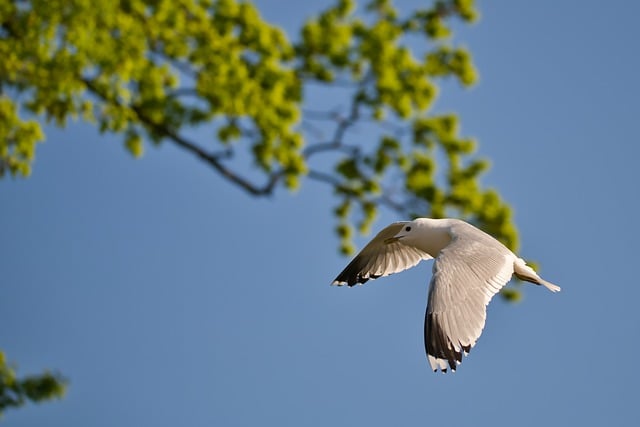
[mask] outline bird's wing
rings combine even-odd
[[[367,280],[385,276],[405,270],[414,266],[422,260],[432,259],[430,255],[411,246],[405,245],[399,241],[391,242],[384,241],[395,236],[407,222],[395,222],[383,229],[361,250],[341,273],[335,279],[332,284],[353,286],[358,283],[365,283]]]
[[[495,239],[474,228],[451,229],[452,240],[440,253],[434,262],[432,279],[430,284],[424,329],[425,347],[430,365],[434,371],[441,370],[446,373],[447,366],[455,371],[457,364],[461,363],[463,354],[468,353],[482,333],[486,316],[486,306],[492,298],[510,279],[513,273],[515,255]]]

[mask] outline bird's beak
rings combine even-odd
[[[396,242],[404,236],[400,236],[396,235],[396,236],[389,238],[385,239],[384,242],[386,244],[391,244]]]

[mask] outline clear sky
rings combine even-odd
[[[480,23],[460,30],[457,37],[472,50],[481,78],[476,88],[465,92],[447,84],[437,108],[460,113],[464,134],[478,137],[480,153],[492,160],[493,167],[483,180],[514,206],[521,239],[521,256],[539,261],[543,277],[563,287],[560,295],[527,285],[523,302],[513,306],[497,299],[489,307],[487,326],[476,347],[454,375],[432,374],[423,351],[422,328],[431,263],[351,289],[328,286],[348,260],[337,254],[331,212],[332,196],[325,187],[306,182],[299,195],[281,191],[271,199],[256,200],[232,187],[201,163],[169,145],[149,150],[142,160],[134,160],[124,151],[120,138],[101,137],[89,125],[75,124],[62,131],[48,128],[47,142],[39,146],[33,176],[26,180],[4,179],[0,184],[0,346],[24,375],[56,368],[71,380],[65,400],[6,412],[3,422],[10,426],[122,427],[145,426],[340,426],[439,425],[461,422],[489,426],[629,425],[637,421],[639,371],[633,356],[640,352],[640,288],[637,280],[640,196],[638,189],[640,69],[640,1],[505,1],[480,1]],[[298,27],[307,13],[321,9],[321,2],[259,1],[264,16],[290,31]],[[384,215],[374,224],[376,229],[400,218]],[[407,6],[421,3],[409,0],[398,3]]]

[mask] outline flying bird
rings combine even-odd
[[[492,298],[514,275],[522,280],[544,286],[552,292],[558,292],[561,288],[544,280],[524,261],[493,237],[468,223],[457,219],[441,219],[419,218],[412,221],[395,222],[380,231],[354,258],[331,284],[340,286],[345,285],[352,286],[414,267],[422,260],[435,259],[432,278],[429,287],[424,327],[424,342],[428,361],[434,372],[439,369],[444,373],[449,368],[454,371],[475,344],[482,332],[486,317],[486,307]]]

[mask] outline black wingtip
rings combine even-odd
[[[370,278],[370,277],[362,277],[364,276],[358,275],[355,276],[339,275],[330,285],[341,286],[347,285],[348,287],[352,287],[357,285],[366,283]],[[377,277],[371,277],[372,279]]]

